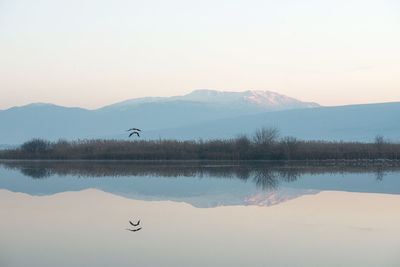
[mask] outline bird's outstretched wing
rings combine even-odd
[[[126,131],[139,131],[140,133],[141,130],[137,128],[132,128]]]
[[[141,228],[133,229],[126,229],[126,230],[134,232],[141,230],[143,228],[139,227]]]
[[[136,224],[131,221],[128,222],[133,226],[138,226],[140,223],[140,219]]]
[[[130,133],[129,136],[130,137],[134,134],[135,134],[139,137],[140,137],[139,133],[135,131],[134,131]]]

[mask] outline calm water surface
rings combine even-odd
[[[261,163],[249,164],[234,164],[226,162],[180,162],[176,163],[122,162],[10,162],[0,162],[0,266],[400,266],[400,168],[387,166],[312,166],[298,165],[292,166]],[[140,220],[139,226],[134,227],[129,224],[129,220],[135,223]],[[139,229],[134,233],[125,229]]]

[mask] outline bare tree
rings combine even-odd
[[[40,139],[34,139],[30,141],[28,141],[26,142],[21,145],[21,150],[28,153],[43,153],[50,149],[51,145],[48,141]]]
[[[278,129],[277,128],[269,127],[262,127],[264,128],[257,129],[254,134],[253,139],[254,144],[259,145],[270,145],[276,142],[279,137],[280,134]]]

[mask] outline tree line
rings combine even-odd
[[[294,137],[280,137],[279,131],[275,128],[260,128],[251,136],[242,135],[232,139],[200,140],[181,141],[177,140],[136,140],[132,141],[95,139],[87,140],[68,141],[62,140],[55,142],[39,139],[34,139],[26,142],[17,148],[0,151],[0,159],[43,159],[66,160],[374,160],[379,159],[400,160],[400,144],[388,142],[381,136],[377,136],[374,141],[369,143],[334,141],[309,141],[299,140]]]

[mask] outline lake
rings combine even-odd
[[[303,163],[182,161],[176,162],[83,161],[1,161],[0,169],[0,266],[400,266],[400,168],[390,163],[347,162]]]

